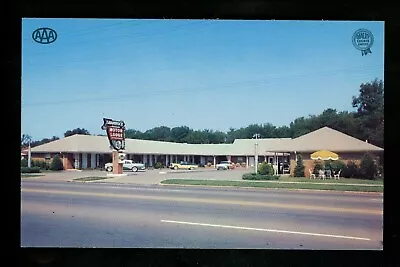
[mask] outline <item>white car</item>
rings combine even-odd
[[[136,172],[139,170],[145,170],[145,165],[141,163],[135,163],[131,160],[124,160],[123,166],[123,170],[129,170],[135,172]],[[113,169],[113,165],[112,163],[109,163],[105,164],[105,169],[106,171],[111,172]]]
[[[216,169],[219,170],[225,170],[232,169],[234,168],[234,164],[230,161],[221,161],[220,163],[216,165]]]

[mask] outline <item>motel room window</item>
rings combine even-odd
[[[45,156],[45,157],[46,160],[50,160],[51,158],[51,157],[50,153],[46,153]]]

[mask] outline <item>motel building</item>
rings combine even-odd
[[[284,169],[280,166],[289,164],[290,174],[293,174],[298,155],[302,155],[305,168],[305,176],[309,176],[309,169],[314,169],[314,161],[309,156],[314,152],[320,150],[329,150],[339,155],[340,160],[358,162],[367,151],[377,156],[381,155],[383,149],[368,143],[327,127],[323,127],[317,130],[296,138],[237,139],[231,144],[193,144],[131,139],[126,139],[125,151],[127,158],[137,162],[142,163],[151,168],[158,162],[166,166],[173,162],[187,161],[193,163],[213,167],[222,161],[230,160],[240,168],[250,168],[254,166],[255,158],[256,142],[258,146],[258,162],[264,161],[279,166],[278,171],[281,175]],[[31,153],[32,160],[39,160],[50,161],[56,154],[61,158],[65,170],[82,169],[101,169],[107,163],[112,161],[112,151],[107,137],[103,136],[79,135],[74,135],[32,148]]]

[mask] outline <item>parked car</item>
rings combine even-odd
[[[170,163],[169,168],[172,169],[178,170],[179,169],[183,169],[192,170],[198,168],[198,165],[183,161],[179,163]]]
[[[124,160],[123,166],[123,170],[129,170],[135,172],[136,172],[139,170],[145,170],[145,165],[141,163],[135,163],[131,160]],[[111,163],[106,163],[105,166],[105,170],[109,172],[111,172],[113,169],[113,164]]]
[[[233,162],[229,161],[221,161],[220,163],[216,165],[216,169],[219,170],[223,170],[234,169],[235,165]]]

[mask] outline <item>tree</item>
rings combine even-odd
[[[297,155],[297,160],[296,165],[294,169],[294,177],[304,177],[305,175],[305,171],[304,173],[305,168],[302,157],[301,155]]]
[[[21,138],[21,148],[24,147],[28,146],[30,144],[28,143],[32,141],[32,137],[30,135],[24,134],[23,134]]]
[[[376,164],[372,155],[368,153],[366,153],[362,158],[360,164],[360,173],[362,177],[362,178],[369,179],[373,179],[376,177],[378,170],[378,168]]]
[[[64,138],[65,137],[71,136],[77,134],[86,135],[90,135],[89,131],[83,128],[77,128],[75,129],[66,131],[64,134]]]
[[[47,143],[60,139],[56,136],[51,137],[53,138],[45,138],[39,141],[32,141],[31,143],[31,147],[33,147]]]
[[[182,127],[175,127],[171,129],[171,138],[173,142],[183,143],[188,134],[192,131],[189,127],[185,126],[180,126]]]
[[[169,127],[163,126],[159,126],[161,127],[156,127],[146,131],[145,134],[146,135],[147,135],[150,140],[161,141],[167,141],[171,140],[171,130]]]
[[[59,156],[57,155],[55,155],[52,160],[50,165],[50,169],[54,171],[63,170],[64,168],[63,169],[63,164]]]
[[[360,119],[360,125],[363,130],[364,134],[363,138],[369,140],[369,142],[381,147],[383,147],[384,112],[384,88],[383,81],[375,79],[374,81],[363,84],[360,85],[359,95],[352,98],[352,106],[357,109],[356,117]]]

